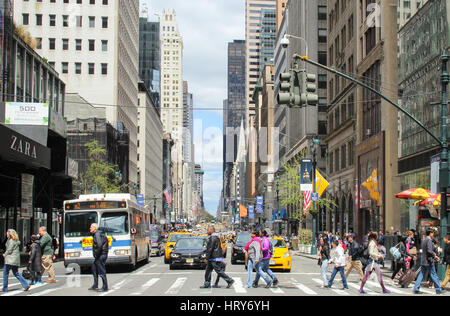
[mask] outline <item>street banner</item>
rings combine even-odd
[[[362,184],[369,192],[371,198],[377,202],[377,206],[380,206],[380,194],[378,188],[378,180],[377,169],[375,169],[372,173],[370,177],[363,183]]]
[[[278,210],[273,210],[273,214],[272,221],[276,221],[278,218]]]
[[[142,207],[144,207],[145,203],[144,199],[144,195],[141,194],[137,194],[136,199],[137,197],[137,204],[141,206]]]
[[[313,164],[311,159],[302,159],[301,164],[300,176],[301,184],[301,191],[303,192],[308,191],[312,191],[313,189],[312,182]]]
[[[253,219],[255,218],[254,207],[252,204],[251,207],[250,205],[248,209],[249,213],[249,219]]]
[[[263,205],[264,201],[264,200],[263,196],[258,196],[257,199],[257,205]]]
[[[280,219],[287,219],[287,213],[286,209],[282,209],[280,215]]]
[[[245,206],[241,204],[240,207],[240,217],[243,218],[248,216],[248,210]]]
[[[316,170],[316,191],[319,195],[320,198],[329,186],[330,185],[328,181],[322,176],[318,170]]]

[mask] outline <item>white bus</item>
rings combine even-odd
[[[76,200],[64,201],[64,263],[66,267],[72,264],[78,264],[81,268],[91,266],[94,260],[92,249],[93,238],[89,230],[91,223],[98,223],[99,229],[105,232],[108,238],[109,246],[107,265],[127,265],[133,270],[139,261],[149,260],[151,248],[150,237],[150,215],[149,211],[138,205],[135,197],[129,194],[95,194],[91,195],[82,195]]]

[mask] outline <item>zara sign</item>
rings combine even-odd
[[[33,167],[51,169],[51,150],[48,148],[32,140],[1,124],[0,125],[0,149],[1,147],[0,156],[5,160],[17,162]]]

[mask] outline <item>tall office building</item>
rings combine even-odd
[[[397,4],[397,9],[398,29],[400,29],[416,14],[419,9],[425,5],[428,1],[429,0],[408,1],[409,0],[403,1],[399,0]]]
[[[286,7],[288,0],[276,0],[276,19],[277,27],[276,29],[278,34],[279,28],[280,30],[281,25],[284,15],[286,8]]]
[[[324,141],[328,144],[327,167],[327,180],[332,184],[327,190],[327,198],[334,200],[338,207],[329,213],[321,228],[336,231],[354,231],[355,205],[355,150],[356,138],[355,134],[356,122],[356,88],[355,84],[338,76],[328,75],[328,103],[327,136]],[[351,76],[355,73],[357,49],[356,25],[355,21],[357,6],[355,1],[346,2],[344,7],[338,0],[330,0],[328,4],[329,29],[328,36],[328,60],[324,63]]]
[[[228,43],[228,94],[228,99],[224,101],[224,113],[223,130],[224,134],[223,149],[224,194],[224,198],[230,198],[230,182],[233,165],[237,157],[238,138],[239,128],[243,117],[245,117],[246,105],[246,90],[245,86],[246,78],[246,61],[245,54],[246,46],[244,40],[235,40],[232,42]]]
[[[161,44],[161,118],[165,133],[170,134],[175,146],[172,148],[173,172],[173,203],[175,215],[179,220],[183,215],[183,180],[184,176],[183,167],[183,125],[184,119],[183,96],[183,40],[177,24],[175,10],[163,10],[160,24]]]
[[[139,72],[141,80],[143,80],[145,85],[149,91],[154,104],[159,108],[160,98],[160,72],[161,68],[160,45],[160,23],[148,21],[148,17],[146,12],[143,12],[139,20]]]
[[[65,83],[68,93],[78,93],[93,105],[107,105],[106,116],[108,121],[120,130],[122,125],[130,132],[129,165],[129,179],[131,184],[137,184],[137,116],[139,67],[139,0],[127,0],[107,1],[95,1],[47,1],[43,2],[29,1],[16,1],[14,7],[14,19],[16,24],[24,27],[37,41],[36,51],[46,59],[58,72]]]
[[[249,124],[253,125],[253,118],[255,114],[255,103],[252,98],[254,90],[258,80],[262,67],[260,59],[261,53],[261,36],[262,16],[262,12],[266,10],[273,10],[275,13],[276,7],[276,0],[246,0],[246,108],[247,106],[246,115],[246,126]]]
[[[358,191],[361,195],[355,214],[355,230],[359,237],[371,230],[390,230],[392,226],[397,229],[400,227],[399,202],[394,196],[400,190],[398,172],[398,110],[390,104],[368,90],[358,86],[356,100],[357,108],[355,168]],[[356,74],[375,89],[392,100],[398,100],[398,59],[397,0],[365,0],[360,2],[355,19],[357,44],[357,63]],[[370,193],[362,184],[371,179],[375,182],[375,177],[378,184],[378,194]],[[377,4],[379,9],[375,12],[370,13],[370,5]],[[376,24],[371,23],[375,17]]]

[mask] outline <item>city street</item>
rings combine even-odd
[[[338,276],[332,289],[321,289],[320,273],[315,260],[296,255],[293,256],[293,267],[291,273],[275,273],[280,281],[279,288],[264,289],[264,281],[260,281],[259,288],[246,289],[247,273],[243,264],[231,265],[229,258],[230,251],[228,248],[227,267],[227,273],[236,281],[232,288],[226,289],[226,282],[221,280],[219,289],[200,289],[204,279],[204,270],[194,269],[169,270],[169,266],[163,263],[163,257],[152,257],[151,262],[146,265],[142,264],[133,272],[127,272],[125,268],[108,269],[108,278],[110,290],[105,293],[98,293],[87,290],[92,284],[92,275],[88,272],[81,274],[66,274],[63,263],[59,261],[56,265],[57,284],[45,284],[41,286],[33,286],[29,292],[25,293],[16,279],[11,274],[9,279],[10,285],[10,291],[0,296],[187,296],[191,297],[212,296],[231,296],[235,297],[252,296],[264,297],[275,296],[362,296],[358,292],[360,281],[356,273],[352,272],[349,278],[349,290],[341,291],[342,285]],[[377,281],[372,278],[365,287],[368,296],[383,295]],[[393,293],[388,295],[412,296],[412,284],[406,289],[402,289],[395,286],[386,286]],[[422,286],[423,296],[434,295],[434,291]],[[446,291],[443,295],[450,296],[450,292]],[[213,271],[213,283],[216,275]],[[386,284],[388,280],[385,276],[384,280]],[[44,280],[48,279],[46,274]]]

